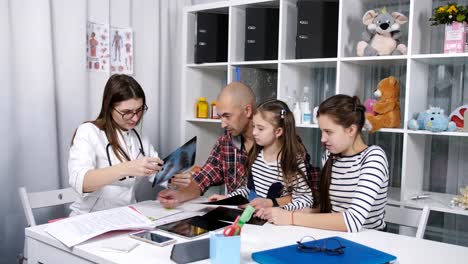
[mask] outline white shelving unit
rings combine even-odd
[[[183,28],[182,105],[182,122],[181,141],[186,141],[194,135],[199,136],[197,163],[203,164],[215,141],[222,132],[218,120],[195,118],[194,105],[198,96],[205,96],[210,102],[215,99],[221,88],[236,78],[236,67],[275,71],[277,78],[276,88],[273,92],[277,98],[285,100],[294,88],[299,94],[304,86],[312,87],[313,107],[328,97],[340,93],[359,96],[363,100],[370,97],[379,80],[393,74],[400,80],[402,121],[401,128],[385,129],[367,137],[370,143],[383,145],[389,159],[391,168],[391,185],[388,202],[395,205],[421,208],[427,204],[432,210],[460,215],[468,215],[468,211],[450,207],[449,203],[460,187],[468,184],[468,132],[450,132],[434,133],[427,131],[409,131],[406,125],[414,113],[425,110],[431,105],[442,106],[448,114],[458,106],[468,103],[468,63],[468,54],[440,54],[444,33],[442,27],[431,27],[429,21],[433,8],[446,2],[427,0],[341,0],[339,8],[338,47],[336,58],[295,59],[295,43],[297,16],[296,0],[258,1],[231,0],[193,6],[184,9]],[[366,10],[382,8],[384,4],[389,11],[400,11],[409,17],[409,23],[402,26],[403,41],[408,47],[408,54],[399,56],[357,57],[355,48],[363,30],[362,17]],[[280,8],[279,29],[278,59],[269,61],[244,61],[245,21],[245,8],[252,6],[271,6]],[[196,39],[196,14],[199,10],[229,14],[228,61],[216,63],[194,64],[194,47]],[[316,124],[297,128],[312,155],[320,156],[320,132]],[[428,199],[414,201],[409,197],[423,193],[430,193]],[[436,181],[437,176],[444,179],[441,183]]]

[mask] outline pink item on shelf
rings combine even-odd
[[[370,98],[366,100],[364,104],[366,109],[366,112],[371,115],[374,116],[375,116],[376,113],[375,112],[373,109],[373,105],[378,101]]]
[[[465,52],[466,48],[466,36],[467,30],[466,23],[453,22],[452,24],[448,25],[445,26],[445,34],[444,49],[444,53],[461,53]]]

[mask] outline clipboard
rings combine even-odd
[[[188,169],[194,165],[196,155],[196,151],[197,137],[195,136],[183,145],[163,159],[164,164],[161,170],[155,176],[151,187],[155,187],[155,185],[168,180],[175,174],[184,171]]]
[[[252,253],[252,259],[259,263],[277,264],[296,263],[327,263],[331,264],[352,263],[360,263],[364,264],[379,263],[388,263],[397,259],[395,256],[367,246],[336,236],[303,243],[309,246],[323,245],[326,239],[337,239],[344,247],[344,254],[340,255],[328,255],[322,252],[316,252],[306,253],[297,249],[298,244],[257,252]]]

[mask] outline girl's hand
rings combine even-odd
[[[209,202],[217,201],[222,200],[227,198],[229,196],[223,195],[215,194],[211,196],[208,199]]]
[[[258,198],[254,198],[249,204],[257,210],[258,210],[262,208],[269,208],[273,206],[273,202],[270,199],[257,197]]]
[[[272,208],[263,208],[258,211],[255,215],[256,216],[266,220],[270,223],[278,225],[291,225],[291,214],[293,213],[280,208],[274,208],[270,207]]]
[[[121,163],[121,166],[123,166],[123,170],[125,175],[130,176],[144,176],[142,177],[151,176],[155,174],[155,173],[160,171],[164,162],[160,159],[155,157],[143,157],[136,160]]]

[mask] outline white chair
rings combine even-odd
[[[389,223],[400,225],[400,234],[413,235],[417,238],[422,239],[425,231],[430,211],[429,207],[426,204],[422,209],[402,207],[390,205],[387,205],[385,209],[385,221]],[[414,231],[409,230],[407,227],[416,228],[416,234],[414,234]]]
[[[18,190],[24,212],[26,217],[27,223],[29,227],[36,225],[36,221],[33,213],[33,209],[43,208],[53,206],[65,204],[73,202],[77,199],[78,195],[72,188],[67,188],[49,191],[39,192],[32,192],[28,193],[25,187],[20,187]],[[20,263],[27,261],[27,249],[26,238],[25,240],[23,256],[20,257]]]

